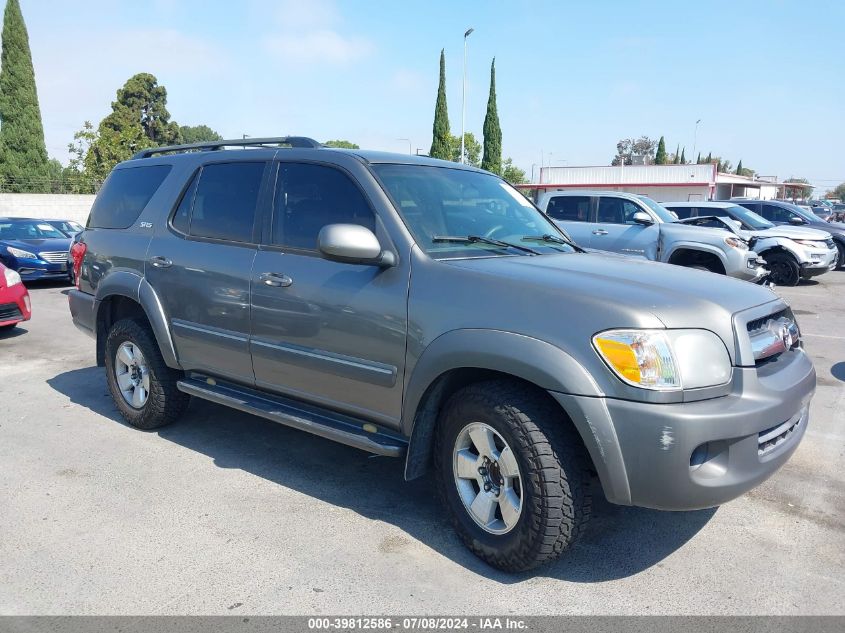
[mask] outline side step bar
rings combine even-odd
[[[404,455],[407,447],[407,441],[397,435],[378,429],[373,425],[349,416],[329,411],[287,398],[274,396],[236,385],[193,377],[178,381],[177,388],[184,393],[217,403],[366,451],[383,456],[400,457]],[[373,428],[375,432],[365,431],[365,426]]]

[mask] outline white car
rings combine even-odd
[[[726,228],[749,242],[750,247],[765,260],[771,273],[771,281],[778,285],[796,285],[800,279],[806,279],[823,274],[836,267],[838,260],[838,252],[830,234],[821,230],[784,225],[776,225],[747,209],[732,202],[714,202],[694,201],[690,202],[667,202],[662,205],[676,214],[684,223],[717,228]]]

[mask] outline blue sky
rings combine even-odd
[[[480,137],[486,105],[491,58],[496,57],[498,102],[504,152],[528,172],[542,160],[553,165],[608,165],[620,137],[664,135],[671,152],[679,142],[692,159],[695,120],[699,118],[698,147],[780,179],[802,175],[824,188],[845,180],[845,2],[734,2],[468,1],[210,0],[20,0],[30,35],[49,154],[66,162],[68,141],[86,118],[97,124],[109,111],[116,89],[135,72],[151,72],[168,88],[170,113],[181,124],[208,124],[226,137],[302,134],[320,139],[345,138],[369,148],[407,152],[409,137],[413,148],[429,149],[440,49],[446,49],[448,104],[453,134],[461,130],[462,35],[469,26],[476,29],[469,39],[467,129]]]

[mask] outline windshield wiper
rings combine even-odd
[[[540,255],[539,252],[531,248],[492,238],[474,235],[466,236],[432,236],[432,243],[448,242],[465,243],[481,243],[504,248],[512,248],[534,255]]]
[[[586,252],[584,249],[572,241],[556,235],[550,234],[545,234],[541,235],[524,236],[520,239],[527,241],[540,241],[550,243],[554,243],[567,245],[582,253]]]

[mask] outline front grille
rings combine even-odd
[[[68,251],[56,251],[54,252],[43,252],[39,253],[39,257],[44,260],[51,263],[67,263]]]
[[[787,315],[788,309],[784,309],[776,313],[747,322],[747,330],[749,333],[753,333],[763,328],[770,319],[776,320]]]
[[[13,303],[9,303],[7,304],[0,304],[0,321],[4,321],[18,319],[22,318],[22,314],[17,304]]]
[[[766,455],[788,440],[798,431],[804,419],[804,411],[789,420],[769,429],[763,431],[758,434],[758,456]]]

